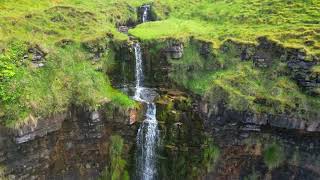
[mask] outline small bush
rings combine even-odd
[[[102,175],[100,179],[103,180],[129,180],[130,178],[127,170],[125,169],[126,165],[126,161],[122,158],[123,150],[124,143],[122,138],[120,136],[116,135],[112,136],[111,136],[110,140],[109,153],[109,163]]]
[[[263,154],[265,164],[267,165],[270,170],[271,170],[278,167],[284,160],[285,156],[282,148],[281,145],[274,143],[273,144],[267,145],[267,146],[264,151]]]

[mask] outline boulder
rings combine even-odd
[[[123,33],[128,34],[128,30],[130,29],[126,26],[119,26],[118,29],[119,32]]]
[[[180,44],[174,44],[170,46],[165,50],[168,56],[173,59],[181,59],[183,55],[184,49],[183,49],[184,47],[182,43]]]

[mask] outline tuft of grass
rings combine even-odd
[[[207,144],[207,148],[206,146],[203,151],[203,157],[204,155],[202,162],[205,168],[206,168],[206,172],[210,172],[214,168],[215,164],[220,156],[220,152],[219,148],[215,145],[213,144],[213,140],[209,138],[205,144]]]
[[[127,170],[125,170],[126,162],[122,157],[124,144],[122,137],[117,135],[114,135],[110,137],[110,141],[111,141],[109,148],[109,155],[110,161],[109,165],[105,168],[105,170],[102,175],[100,179],[101,180],[129,180],[130,178]]]
[[[263,154],[265,164],[268,166],[269,170],[271,170],[278,167],[284,160],[285,155],[284,155],[282,147],[278,144],[275,143],[268,145],[264,151]]]
[[[6,180],[9,179],[5,177],[5,173],[7,168],[1,165],[0,166],[0,179],[2,180]]]
[[[314,66],[312,69],[312,73],[313,73],[317,75],[319,75],[320,73],[320,65],[316,65],[318,66]]]

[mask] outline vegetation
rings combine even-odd
[[[257,113],[280,114],[289,112],[298,117],[310,119],[315,119],[319,116],[320,100],[319,98],[310,96],[301,91],[297,84],[288,77],[286,64],[280,60],[276,60],[271,67],[262,69],[255,66],[252,61],[242,62],[232,46],[229,47],[230,51],[225,53],[219,52],[215,57],[211,56],[205,59],[200,53],[197,41],[191,41],[184,49],[184,54],[181,60],[169,60],[173,69],[168,76],[180,85],[189,89],[196,93],[204,96],[212,103],[217,103],[223,100],[226,104],[227,108],[242,111],[250,110]],[[315,67],[314,72],[317,72]]]
[[[101,178],[99,179],[104,180],[129,180],[130,178],[128,172],[125,170],[126,162],[122,157],[124,144],[123,140],[120,136],[116,135],[112,136],[110,138],[111,143],[109,147],[109,156],[110,162],[103,173]]]
[[[7,177],[6,179],[5,174],[6,168],[1,165],[0,166],[0,179],[3,180],[7,180]]]
[[[264,157],[264,161],[267,166],[268,166],[269,170],[271,170],[278,167],[284,160],[284,153],[282,147],[278,144],[274,143],[269,145],[268,145],[264,151],[263,155]]]
[[[178,61],[174,60],[170,61],[173,70],[169,77],[182,86],[198,94],[204,95],[212,101],[224,100],[230,109],[234,109],[242,111],[248,109],[254,112],[275,114],[291,112],[296,116],[307,119],[318,119],[320,115],[317,111],[320,107],[320,97],[313,97],[305,94],[290,78],[285,62],[280,59],[274,59],[271,67],[263,69],[255,67],[251,62],[241,62],[237,46],[231,46],[227,43],[230,39],[235,43],[256,46],[258,37],[266,37],[281,47],[296,48],[307,53],[309,58],[311,55],[320,57],[319,34],[320,5],[319,1],[288,0],[284,1],[276,0],[253,0],[249,1],[237,0],[233,1],[221,0],[202,0],[198,1],[190,0],[183,3],[179,1],[154,1],[154,11],[162,21],[151,22],[142,24],[129,32],[146,42],[157,41],[161,44],[167,39],[177,39],[185,43],[183,58]],[[194,39],[199,40],[213,44],[211,56],[205,59],[198,50],[200,46]],[[318,75],[319,67],[315,66],[311,69],[314,76]],[[223,51],[224,46],[228,48],[228,52]],[[320,92],[316,87],[314,92]]]
[[[215,163],[216,163],[220,155],[220,151],[218,147],[215,145],[214,144],[212,139],[208,138],[205,143],[206,146],[208,146],[204,148],[203,157],[204,155],[202,162],[205,167],[207,172],[211,172],[214,167],[215,167]]]
[[[23,55],[23,51],[18,51],[15,43],[13,47],[4,53],[3,58],[7,58],[7,61],[11,60],[11,64],[7,64],[2,72],[5,72],[2,79],[1,90],[1,108],[2,118],[7,126],[13,127],[23,123],[23,120],[28,120],[26,117],[30,114],[35,117],[45,117],[66,111],[71,104],[96,109],[101,105],[110,101],[118,105],[130,107],[135,105],[128,97],[113,89],[104,73],[96,71],[88,59],[88,56],[78,43],[69,47],[63,48],[56,48],[55,51],[48,55],[44,68],[35,68],[30,60],[21,61],[21,55]],[[108,59],[103,60],[108,62]]]
[[[243,42],[256,42],[256,37],[265,36],[278,41],[285,46],[303,48],[310,53],[319,55],[320,51],[319,38],[319,33],[320,5],[319,1],[313,0],[250,0],[252,1],[238,0],[231,1],[225,0],[201,0],[197,1],[193,0],[178,0],[174,1],[168,0],[153,1],[156,14],[162,19],[167,19],[163,21],[153,22],[140,25],[131,31],[132,34],[146,40],[170,37],[174,37],[178,38],[194,36],[198,39],[214,42],[216,48],[219,48],[223,41],[229,38],[233,38]]]
[[[0,123],[10,127],[18,127],[31,118],[36,119],[44,118],[55,114],[64,112],[72,105],[85,106],[91,109],[97,109],[101,105],[110,101],[115,104],[124,107],[131,107],[135,105],[128,97],[113,89],[104,72],[111,68],[111,64],[114,60],[112,49],[109,45],[111,41],[116,42],[126,41],[128,37],[116,31],[115,25],[131,20],[136,21],[136,12],[130,8],[129,4],[124,1],[110,1],[106,2],[102,0],[88,1],[64,0],[27,1],[23,0],[17,1],[9,0],[0,2],[0,74]],[[100,61],[92,60],[92,54],[97,52],[88,50],[84,44],[97,40],[101,41],[91,48],[95,49],[99,45],[109,46],[104,51]],[[41,62],[45,67],[36,68],[38,62],[34,62],[33,56],[38,55],[28,52],[31,48],[35,48],[44,53]],[[141,2],[131,2],[131,6],[138,6]]]
[[[253,171],[252,174],[248,175],[249,176],[244,177],[244,180],[256,180],[261,179],[260,175],[261,176],[259,173],[255,172],[254,168],[252,171]]]

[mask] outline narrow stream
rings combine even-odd
[[[150,5],[144,5],[143,7],[142,5],[143,11],[144,9],[142,16],[142,21],[143,23],[148,21],[149,19],[149,17]]]

